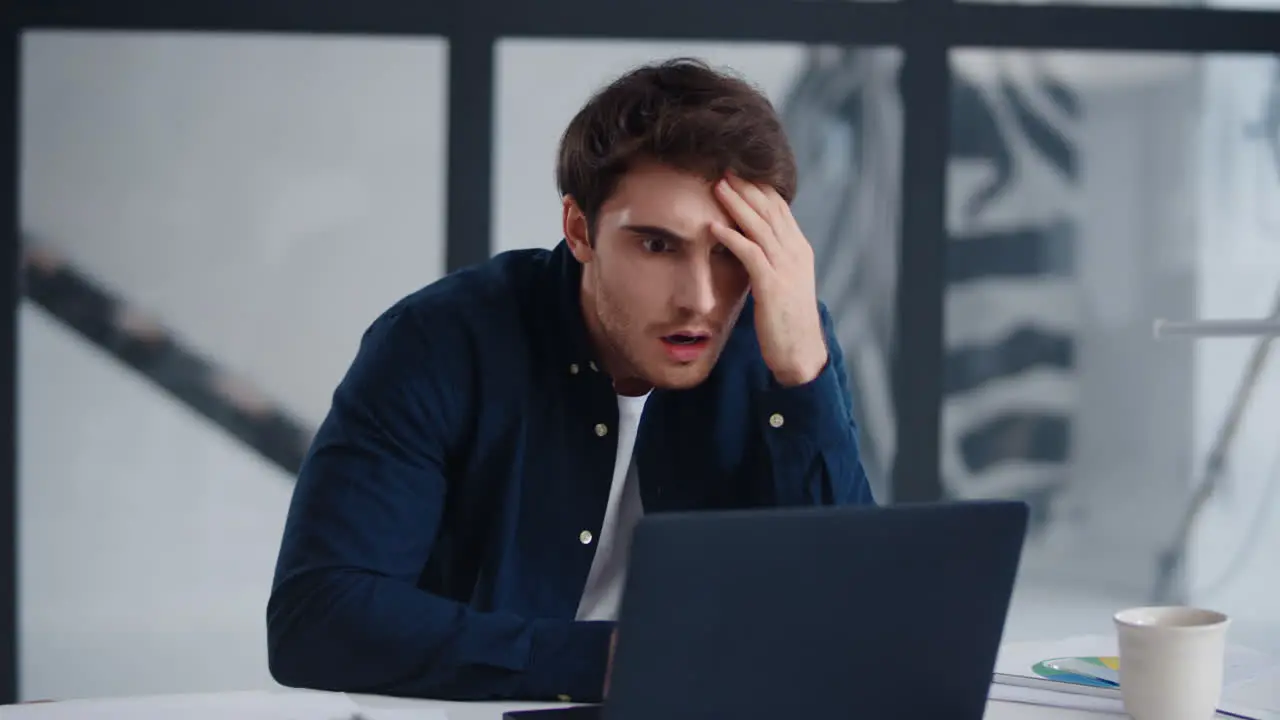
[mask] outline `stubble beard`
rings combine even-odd
[[[608,365],[616,386],[620,385],[624,388],[639,386],[675,390],[683,390],[697,386],[706,380],[719,357],[722,347],[717,347],[704,358],[686,367],[665,362],[663,357],[644,352],[644,345],[651,340],[656,343],[657,339],[644,337],[645,328],[639,325],[607,289],[607,285],[597,275],[594,279],[593,314]],[[646,360],[653,365],[648,368]]]
[[[706,380],[720,353],[720,348],[716,348],[702,359],[685,366],[664,362],[662,358],[648,358],[653,367],[647,367],[645,353],[640,345],[649,339],[637,335],[637,325],[614,305],[602,297],[597,309],[598,321],[613,360],[616,384],[621,380],[625,384],[642,384],[648,387],[670,390],[683,390],[693,388]]]

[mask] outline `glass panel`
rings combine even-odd
[[[780,110],[800,166],[800,190],[793,209],[815,250],[820,271],[819,292],[837,322],[863,434],[863,456],[878,498],[889,499],[888,474],[894,451],[894,412],[889,375],[899,234],[898,227],[902,121],[897,79],[901,56],[898,49],[811,47],[796,44],[639,42],[545,40],[503,40],[497,53],[494,236],[494,253],[522,247],[550,247],[561,241],[561,211],[554,179],[555,150],[566,125],[595,90],[634,66],[670,57],[692,56],[735,72],[758,86]]]
[[[1224,610],[1237,619],[1235,636],[1280,648],[1280,563],[1279,487],[1280,368],[1272,356],[1254,380],[1245,371],[1258,342],[1249,338],[1153,339],[1155,319],[1258,318],[1276,311],[1280,267],[1280,58],[966,50],[953,54],[952,158],[948,178],[949,259],[945,315],[946,385],[943,415],[942,475],[949,497],[1014,497],[1030,502],[1034,517],[1007,639],[1051,639],[1085,632],[1111,634],[1110,615],[1121,607],[1157,602],[1190,602]],[[1211,473],[1213,452],[1235,402],[1247,403],[1239,425],[1224,435],[1225,470],[1198,511],[1187,543],[1177,543],[1179,521],[1194,505],[1194,491]],[[1177,550],[1181,572],[1162,575],[1159,562],[1168,547]]]
[[[26,244],[25,293],[20,306],[20,602],[21,698],[54,698],[269,687],[263,617],[295,467],[369,321],[397,298],[443,274],[446,47],[444,41],[115,33],[29,33],[22,40],[21,226]]]

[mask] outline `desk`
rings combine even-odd
[[[430,701],[420,701],[371,696],[349,695],[351,699],[362,708],[375,712],[379,709],[409,709],[418,708],[443,710],[449,720],[500,720],[503,711],[515,709],[530,709],[555,706],[525,703],[507,704],[479,704]],[[1119,716],[1027,705],[1008,702],[990,701],[984,716],[985,720],[1098,720],[1102,718],[1115,718]],[[377,720],[376,713],[371,720]]]
[[[440,720],[442,715],[447,720],[500,720],[504,711],[556,707],[548,704],[526,703],[460,703],[360,695],[343,695],[281,689],[277,691],[135,698],[114,698],[21,704],[0,707],[0,720],[67,720],[89,717],[99,720],[171,720],[176,717],[218,718],[235,717],[269,720],[285,717],[313,716],[323,720],[336,720],[349,716],[356,709],[365,713],[370,720]],[[1114,716],[996,701],[990,701],[985,714],[986,720],[1094,720]]]

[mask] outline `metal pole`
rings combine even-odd
[[[1180,602],[1174,593],[1174,585],[1185,561],[1186,546],[1198,517],[1220,486],[1228,455],[1271,349],[1271,340],[1280,335],[1280,285],[1277,286],[1271,309],[1271,320],[1219,320],[1173,323],[1157,320],[1154,329],[1157,339],[1163,334],[1196,337],[1257,337],[1253,350],[1230,404],[1227,415],[1219,429],[1208,456],[1202,477],[1194,490],[1170,543],[1158,557],[1152,599],[1154,603]]]
[[[1247,337],[1270,338],[1280,337],[1280,316],[1267,319],[1235,319],[1184,321],[1170,321],[1158,318],[1154,323],[1153,330],[1155,338],[1182,336],[1195,338],[1200,337]]]

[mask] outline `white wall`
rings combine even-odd
[[[318,423],[328,406],[328,393],[353,355],[359,334],[378,312],[402,295],[440,276],[444,268],[444,176],[446,125],[447,46],[440,40],[363,39],[160,34],[44,32],[26,35],[23,42],[21,224],[114,292],[152,312],[193,346],[247,377],[311,423]]]
[[[19,583],[20,699],[37,699],[265,687],[273,685],[266,666],[265,605],[292,484],[284,473],[167,396],[142,377],[109,358],[34,305],[24,301],[19,316]]]
[[[253,36],[36,33],[23,38],[21,225],[111,292],[157,316],[189,346],[246,378],[310,426],[318,423],[367,323],[391,302],[443,273],[446,46],[439,40],[354,39]],[[21,698],[60,697],[256,687],[271,683],[265,661],[265,605],[292,480],[34,307],[23,305],[20,332],[20,594]]]

